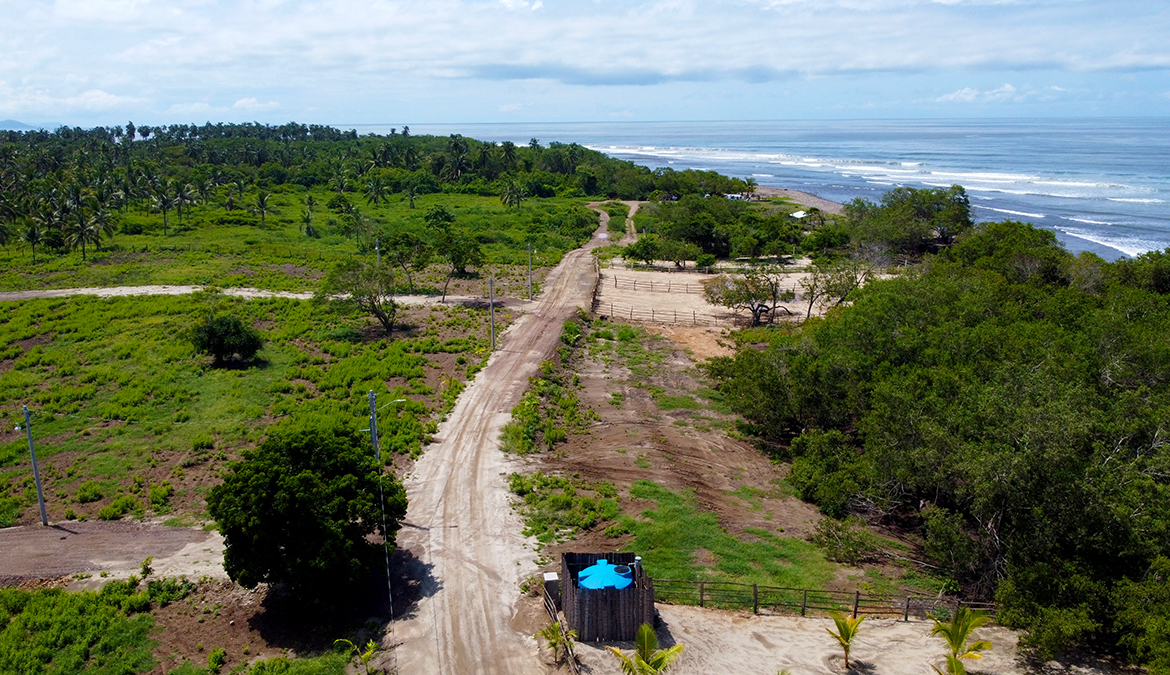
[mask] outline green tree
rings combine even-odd
[[[836,639],[843,650],[844,654],[845,668],[849,670],[849,657],[853,643],[858,633],[860,624],[864,621],[865,617],[854,618],[834,611],[830,615],[836,625],[837,631],[826,628],[825,630]]]
[[[245,323],[234,315],[221,314],[211,316],[192,327],[189,334],[189,340],[197,352],[213,356],[217,365],[235,356],[244,361],[251,360],[263,346],[263,340],[258,331]]]
[[[684,648],[683,644],[677,644],[666,649],[659,649],[658,638],[650,624],[644,623],[638,629],[635,641],[635,650],[633,656],[627,656],[620,650],[609,645],[606,649],[617,658],[624,675],[652,675],[665,672],[683,652]]]
[[[425,269],[433,258],[434,250],[425,240],[410,232],[401,231],[388,238],[387,253],[403,271],[407,278],[409,291],[414,294],[413,273]]]
[[[347,601],[350,591],[369,579],[383,561],[382,545],[371,540],[383,519],[378,497],[381,484],[390,540],[384,544],[393,547],[393,538],[406,511],[406,495],[398,479],[380,473],[367,438],[356,426],[320,416],[291,420],[270,428],[266,439],[255,449],[244,451],[242,461],[232,464],[222,483],[211,489],[207,499],[209,513],[217,522],[225,539],[224,566],[232,580],[249,589],[260,583],[284,583],[309,606],[336,606]]]
[[[23,221],[23,226],[21,236],[24,242],[30,244],[34,265],[36,261],[36,246],[43,242],[44,231],[40,222],[35,218],[28,218]]]
[[[658,236],[653,234],[642,234],[638,240],[623,248],[623,257],[635,261],[640,261],[648,265],[659,259],[660,259],[660,240]]]
[[[735,275],[723,274],[702,283],[704,296],[709,303],[733,309],[743,309],[749,311],[752,317],[752,326],[760,326],[764,314],[768,315],[770,324],[773,321],[777,310],[783,310],[791,316],[792,312],[780,304],[795,298],[795,290],[782,288],[783,273],[778,269],[754,270],[745,275]]]
[[[394,270],[388,261],[365,260],[358,258],[352,258],[339,263],[328,272],[322,281],[315,296],[316,300],[354,309],[373,316],[378,320],[387,335],[391,335],[398,308],[393,296],[395,283]]]

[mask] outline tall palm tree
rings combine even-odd
[[[254,199],[252,207],[253,212],[259,214],[261,218],[261,228],[265,230],[266,224],[266,215],[269,213],[276,213],[270,202],[270,195],[268,192],[261,190]]]
[[[115,232],[115,229],[111,213],[104,208],[98,206],[91,211],[90,218],[91,224],[96,228],[98,237],[97,242],[99,251],[101,238],[112,238]]]
[[[669,648],[660,650],[657,637],[652,627],[644,622],[637,632],[635,644],[635,651],[632,657],[626,655],[615,647],[609,646],[605,648],[618,659],[624,675],[651,675],[665,672],[670,666],[681,654],[684,648],[683,644],[677,644]]]
[[[84,211],[74,211],[73,216],[66,222],[65,241],[69,247],[74,249],[81,247],[84,262],[87,258],[87,244],[99,245],[101,236],[99,228],[92,218],[87,216]]]
[[[510,169],[514,168],[516,161],[516,147],[514,143],[510,141],[505,141],[501,147],[501,152],[506,168],[510,170]]]
[[[40,223],[36,218],[25,218],[22,222],[22,229],[21,236],[24,242],[29,244],[32,249],[33,263],[36,264],[36,246],[43,241],[44,232]]]
[[[835,638],[843,649],[845,661],[845,668],[849,670],[849,657],[852,644],[857,635],[860,624],[864,621],[865,617],[855,618],[834,612],[830,615],[836,625],[837,633],[826,627],[826,631]]]
[[[165,190],[162,190],[153,196],[152,203],[154,208],[163,214],[164,236],[167,236],[168,222],[167,214],[175,205],[174,197]]]

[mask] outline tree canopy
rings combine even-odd
[[[1100,641],[1127,646],[1147,660],[1169,649],[1142,635],[1162,635],[1138,616],[1147,609],[1136,599],[1167,593],[1165,576],[1151,576],[1151,569],[1170,554],[1170,347],[1170,290],[1162,282],[1170,266],[1166,252],[1110,264],[1090,254],[1072,255],[1062,249],[1051,231],[1007,221],[983,224],[916,268],[889,280],[874,280],[850,293],[851,302],[801,326],[774,331],[764,345],[743,344],[734,357],[715,359],[709,368],[728,400],[746,418],[751,430],[793,461],[792,480],[802,496],[836,517],[855,512],[875,521],[919,523],[928,554],[969,593],[999,600],[999,621],[1029,630],[1024,641],[1047,653]]]
[[[191,328],[189,338],[196,351],[214,357],[217,364],[234,357],[246,361],[252,359],[263,346],[263,340],[258,331],[234,315],[220,314],[211,316]]]
[[[357,430],[319,416],[283,422],[270,429],[267,437],[255,450],[245,451],[243,460],[232,465],[222,484],[212,488],[207,499],[209,512],[225,537],[225,568],[232,580],[250,589],[260,583],[284,583],[309,604],[326,606],[344,601],[344,594],[367,580],[383,560],[381,545],[369,539],[380,530],[379,482],[382,486],[390,547],[406,509],[406,494],[400,482],[391,475],[380,475],[368,438]]]

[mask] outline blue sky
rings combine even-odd
[[[221,121],[306,122],[330,124],[950,117],[1170,116],[1170,3],[1163,0],[673,0],[646,2],[610,0],[246,1],[186,0],[0,0],[0,119],[76,125]]]

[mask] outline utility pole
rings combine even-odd
[[[380,265],[380,239],[376,237],[376,244],[375,246],[377,259],[377,263]]]
[[[494,351],[496,347],[496,342],[494,316],[494,279],[489,278],[489,310],[491,329],[491,346]]]
[[[528,242],[528,300],[532,301],[532,269],[533,265],[532,244]]]
[[[382,484],[383,465],[380,454],[380,447],[377,426],[376,394],[370,389],[369,398],[370,415],[369,419],[371,439],[375,451],[375,455],[378,466],[379,502],[382,515],[382,530],[388,594],[391,609],[393,613],[393,598],[390,574],[388,542],[385,509],[384,490]]]
[[[23,413],[32,463],[35,484],[37,492],[41,521],[43,526],[48,526],[47,514],[35,451],[31,427],[30,414],[27,406],[22,406]]]

